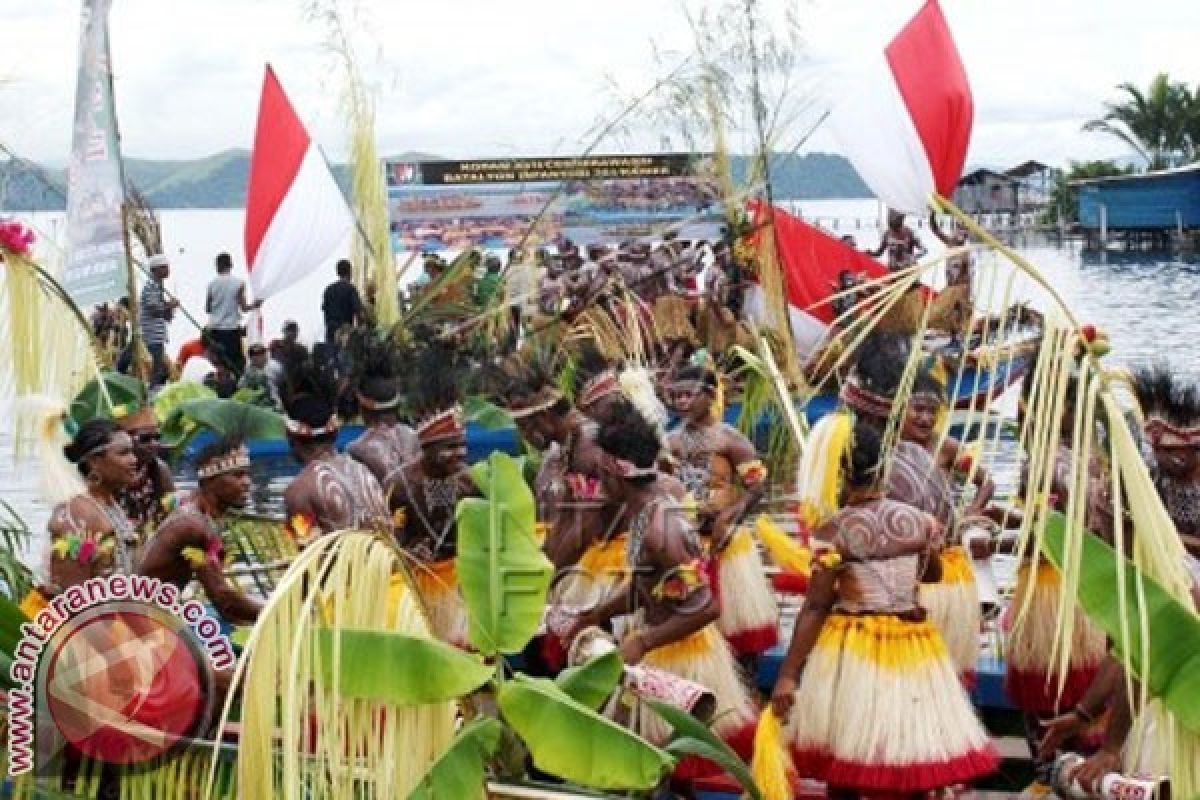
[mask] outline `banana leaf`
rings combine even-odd
[[[482,796],[484,785],[484,767],[486,760],[492,757],[499,747],[503,730],[502,724],[497,719],[484,717],[474,720],[463,728],[410,794],[408,800],[457,800],[461,798],[477,798]]]
[[[692,755],[707,759],[719,765],[724,771],[737,780],[746,794],[753,800],[762,800],[762,795],[752,776],[750,769],[741,758],[704,723],[682,709],[657,701],[646,700],[649,706],[673,728],[672,738],[665,749],[675,756]]]
[[[528,747],[534,763],[538,769],[566,780],[596,789],[651,789],[673,767],[674,759],[667,753],[571,698],[550,680],[517,675],[514,679],[503,684],[498,691],[498,702],[503,717]]]
[[[463,403],[464,414],[469,422],[473,422],[488,430],[504,429],[514,427],[511,417],[502,409],[480,396],[469,396]]]
[[[221,436],[236,434],[247,440],[254,439],[284,439],[286,434],[282,415],[270,410],[231,399],[203,398],[182,401],[168,420],[168,425],[174,431],[176,424],[189,431],[183,440],[173,440],[168,446],[181,449],[200,429],[207,429]],[[186,428],[187,423],[194,424],[194,428]],[[181,421],[175,422],[176,414],[180,417]]]
[[[318,632],[322,672],[326,681],[332,680],[335,642],[340,650],[340,666],[337,687],[343,696],[387,702],[399,705],[417,705],[447,701],[473,692],[493,677],[493,669],[482,662],[480,658],[439,641],[380,631],[345,629],[338,632],[328,628]]]
[[[1114,549],[1093,534],[1084,533],[1078,599],[1087,616],[1108,635],[1119,654],[1128,655],[1130,665],[1140,681],[1145,683],[1151,695],[1160,699],[1182,725],[1191,731],[1200,732],[1200,636],[1200,618],[1175,600],[1151,578],[1141,574],[1149,628],[1149,670],[1142,663],[1142,633],[1136,622],[1141,617],[1137,584],[1140,572],[1129,560],[1124,564],[1128,616],[1135,624],[1130,626],[1130,641],[1124,640],[1120,618],[1117,554]],[[1063,562],[1066,520],[1060,512],[1053,512],[1049,517],[1041,540],[1042,548],[1051,562],[1060,568]]]
[[[611,695],[622,674],[624,665],[618,652],[614,650],[597,657],[582,665],[571,667],[563,671],[555,680],[556,685],[574,700],[594,710],[599,710]]]
[[[457,571],[464,602],[468,610],[470,643],[485,656],[520,653],[535,633],[541,620],[553,568],[534,539],[535,514],[533,496],[522,476],[520,461],[500,452],[492,452],[487,461],[477,462],[469,472],[484,497],[462,499],[457,508]]]
[[[93,417],[113,417],[114,406],[127,412],[135,410],[142,405],[146,393],[145,388],[141,381],[133,377],[110,371],[103,371],[98,379],[90,380],[73,399],[69,411],[72,420],[77,427]],[[102,380],[113,405],[109,405],[100,387],[99,380]]]
[[[154,400],[155,413],[161,423],[160,427],[163,446],[173,449],[181,447],[200,429],[194,421],[180,412],[180,407],[184,402],[201,399],[216,399],[215,392],[202,384],[190,381],[172,383],[162,389]]]

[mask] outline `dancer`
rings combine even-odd
[[[945,265],[946,286],[937,296],[930,310],[929,327],[959,335],[965,332],[972,315],[972,285],[973,271],[972,256],[966,252],[947,258]],[[951,233],[944,233],[938,224],[935,212],[931,211],[929,219],[930,231],[946,248],[964,248],[968,242],[967,232],[959,222],[955,221]]]
[[[974,472],[978,488],[970,504],[960,514],[956,508],[954,488],[948,468],[958,460],[958,442],[947,437],[936,456],[933,451],[938,447],[937,420],[945,404],[944,387],[924,365],[915,377],[901,432],[901,441],[897,443],[887,476],[887,497],[916,507],[936,518],[945,532],[945,547],[940,551],[941,577],[938,582],[920,584],[920,601],[941,633],[965,686],[973,688],[980,647],[980,600],[970,557],[962,545],[964,536],[990,538],[992,522],[982,516],[995,488],[982,467]]]
[[[198,486],[166,519],[147,545],[138,568],[139,573],[171,584],[181,591],[194,579],[200,583],[208,599],[225,619],[234,624],[249,624],[255,620],[263,605],[227,580],[224,573],[225,554],[218,522],[229,510],[244,506],[250,492],[249,455],[240,438],[228,435],[205,447],[196,459]]]
[[[908,268],[927,253],[927,249],[920,241],[914,231],[905,224],[905,216],[903,212],[889,209],[887,216],[887,228],[881,238],[879,246],[868,254],[877,259],[886,253],[888,269],[894,272]]]
[[[389,473],[418,455],[419,447],[415,431],[399,421],[398,410],[401,400],[396,352],[388,340],[380,340],[374,332],[368,329],[361,329],[353,334],[348,345],[355,368],[355,395],[366,428],[361,436],[346,447],[346,453],[365,465],[382,485]]]
[[[75,465],[87,486],[53,508],[48,524],[51,542],[48,576],[50,581],[43,592],[46,600],[69,588],[94,577],[102,577],[114,573],[130,574],[133,569],[133,555],[137,540],[136,531],[118,502],[119,495],[133,481],[137,460],[132,439],[111,420],[99,418],[86,421],[62,452],[70,463]]]
[[[386,478],[384,484],[400,545],[414,559],[414,581],[428,611],[433,632],[442,640],[459,645],[467,644],[467,615],[459,593],[455,564],[457,532],[455,512],[459,499],[480,495],[466,468],[466,432],[460,401],[460,373],[452,368],[453,356],[442,347],[429,347],[419,355],[410,372],[409,396],[419,420],[415,430],[420,447],[420,456],[394,469]]]
[[[767,472],[752,443],[740,432],[721,421],[715,409],[719,378],[711,369],[691,365],[679,371],[668,391],[683,423],[666,437],[667,447],[675,463],[675,473],[696,502],[700,533],[708,538],[709,552],[717,559],[717,591],[721,613],[717,626],[740,656],[756,656],[776,645],[778,609],[754,539],[749,529],[739,525],[765,495]]]
[[[624,404],[597,432],[597,443],[606,455],[602,481],[610,497],[623,504],[632,520],[629,526],[628,558],[633,575],[601,605],[580,615],[577,628],[601,625],[620,615],[633,614],[633,622],[621,640],[620,651],[625,663],[653,666],[701,684],[713,691],[716,701],[713,730],[745,758],[750,755],[756,718],[754,704],[739,676],[733,654],[714,624],[719,615],[697,534],[671,493],[661,484],[656,466],[661,445],[654,429],[631,404]],[[666,723],[647,708],[636,703],[632,711],[631,727],[652,742],[663,744],[670,731]],[[675,777],[686,780],[720,772],[711,762],[689,757],[677,764]]]
[[[317,366],[310,357],[292,362],[287,366],[283,400],[286,414],[285,425],[292,456],[304,466],[284,492],[284,503],[292,533],[303,543],[318,535],[349,529],[373,531],[389,537],[393,534],[391,520],[380,484],[366,467],[349,456],[335,452],[335,442],[338,425],[335,411],[337,394],[336,378],[329,369]]]
[[[883,461],[880,430],[870,423],[852,423],[848,414],[834,413],[820,421],[809,442],[850,440],[849,451],[829,465],[846,479],[841,508],[814,532],[830,548],[816,559],[805,602],[772,695],[773,710],[788,723],[786,730],[801,775],[826,782],[831,798],[879,792],[911,796],[980,778],[996,769],[999,756],[975,714],[939,633],[916,601],[918,580],[937,575],[941,526],[933,517],[911,506],[885,498],[880,484]]]

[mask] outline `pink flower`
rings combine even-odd
[[[29,254],[35,237],[32,231],[18,220],[0,220],[0,250],[24,256]]]
[[[94,539],[90,538],[86,538],[81,543],[76,557],[79,563],[83,565],[90,563],[95,556],[96,552],[96,543]]]

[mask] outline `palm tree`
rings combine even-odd
[[[1166,73],[1158,73],[1145,92],[1131,83],[1122,83],[1117,88],[1129,98],[1121,102],[1105,103],[1106,112],[1102,118],[1090,121],[1083,126],[1083,131],[1107,133],[1122,140],[1146,160],[1148,169],[1159,169],[1194,159],[1200,140],[1188,135],[1197,127],[1195,120],[1198,103],[1186,83],[1171,81]],[[1189,126],[1189,117],[1193,117],[1193,124]]]

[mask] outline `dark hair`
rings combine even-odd
[[[336,375],[329,365],[320,365],[311,357],[298,353],[292,353],[284,366],[284,380],[281,393],[284,409],[290,418],[315,428],[324,427],[334,415],[338,396],[338,388]]]
[[[629,400],[621,400],[616,406],[613,414],[601,422],[596,437],[596,444],[608,454],[629,462],[638,467],[652,467],[659,457],[661,446],[657,431]],[[654,475],[632,479],[633,483],[641,485],[654,481]]]
[[[222,252],[217,255],[215,261],[217,270],[220,272],[225,272],[231,270],[233,265],[231,257],[228,253]]]
[[[340,259],[336,265],[336,272],[339,277],[351,277],[353,269],[351,262],[346,259]]]
[[[858,349],[855,371],[862,387],[875,394],[885,397],[894,397],[899,388],[909,355],[909,340],[901,335],[875,331],[866,337]]]
[[[82,475],[87,476],[88,470],[84,458],[111,444],[117,433],[121,432],[120,428],[113,420],[106,418],[93,418],[84,423],[80,427],[70,443],[63,447],[63,452],[68,461],[76,465]]]
[[[880,477],[882,460],[882,433],[876,425],[864,420],[855,420],[853,432],[853,444],[848,461],[846,478],[848,485],[857,488],[869,487],[877,483]]]
[[[414,357],[403,376],[405,392],[411,404],[414,413],[418,419],[459,404],[463,389],[460,357],[453,348],[441,342],[431,342],[416,352]]]
[[[509,407],[527,406],[535,400],[536,396],[548,387],[557,389],[558,385],[555,379],[556,353],[548,348],[531,348],[524,356],[507,359],[486,369],[483,381],[485,392],[503,405]],[[571,402],[563,396],[547,409],[559,417],[571,412]]]
[[[244,445],[244,438],[239,434],[227,434],[203,447],[194,459],[195,468],[199,469],[216,459],[228,456]]]
[[[944,401],[946,398],[946,388],[940,381],[935,378],[931,370],[926,366],[921,366],[918,370],[911,391],[912,395],[926,393],[935,395]]]
[[[674,381],[678,382],[693,381],[701,383],[707,390],[715,391],[718,384],[715,372],[703,366],[695,365],[687,365],[678,371],[675,376]]]
[[[606,370],[619,368],[619,365],[613,362],[602,353],[593,341],[585,340],[579,349],[575,360],[573,390],[577,397],[588,382],[602,373]]]
[[[1200,392],[1195,385],[1177,379],[1166,361],[1158,361],[1150,365],[1137,368],[1133,372],[1133,389],[1144,414],[1156,413],[1166,418],[1170,423],[1183,427],[1195,426],[1200,418]]]

